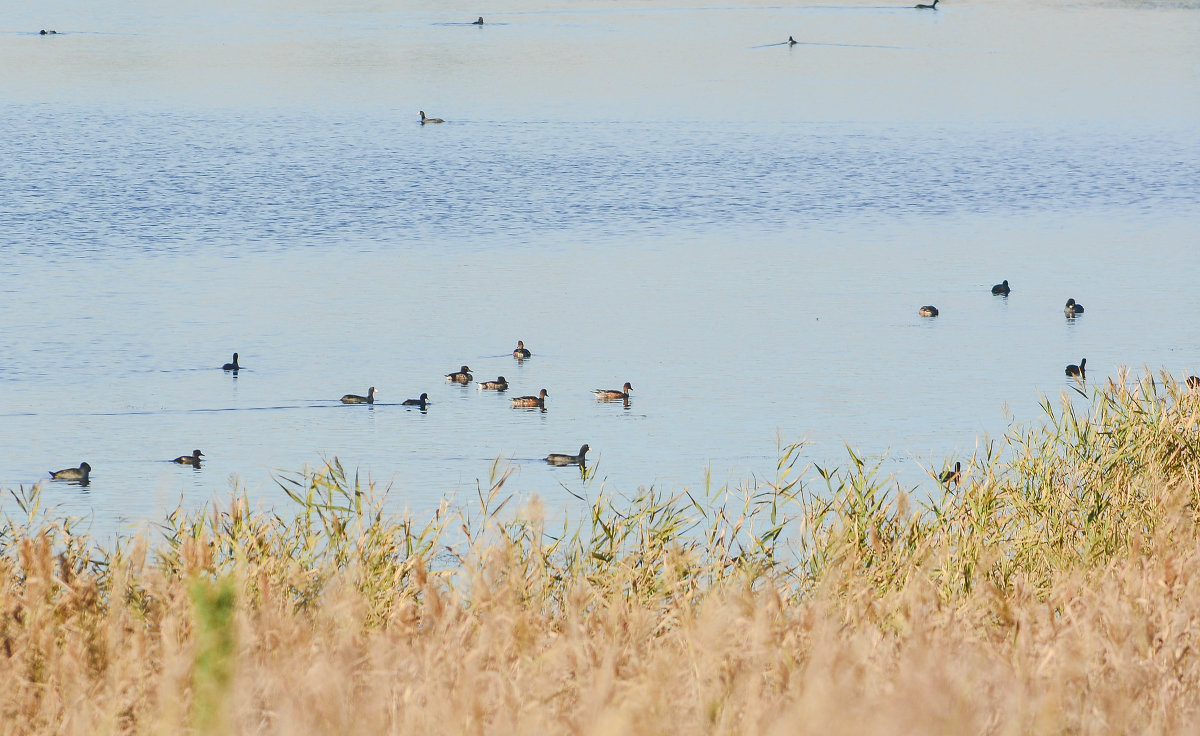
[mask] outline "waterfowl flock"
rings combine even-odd
[[[87,485],[90,477],[91,466],[84,462],[78,467],[49,472],[52,480],[64,480]],[[627,380],[620,389],[594,389],[592,393],[598,402],[622,401],[628,408],[633,386]],[[513,408],[546,410],[549,391],[543,387],[536,395],[526,395],[509,399]],[[585,465],[585,456],[590,448],[584,443],[578,454],[552,453],[543,459],[551,465]],[[342,404],[374,404],[378,389],[372,385],[365,395],[345,394],[339,399]],[[960,462],[956,462],[953,469],[944,471],[936,477],[941,483],[958,485],[965,476]],[[459,370],[444,375],[445,381],[464,385],[473,382],[471,368],[464,364]],[[502,374],[494,380],[478,381],[479,390],[506,392],[510,384]],[[1066,365],[1065,375],[1082,383],[1086,381],[1086,358],[1081,358],[1079,363]],[[199,469],[204,455],[198,448],[190,454],[174,458],[171,462]],[[417,407],[424,413],[430,404],[428,393],[422,393],[419,398],[403,400],[402,406]],[[1083,306],[1070,297],[1064,309],[1067,319],[1073,319],[1084,312]],[[511,354],[519,363],[533,355],[520,339]],[[1006,279],[990,288],[992,294],[1007,297],[1012,291]],[[231,362],[221,365],[222,370],[236,374],[242,367],[239,363],[239,354],[234,352]],[[924,305],[918,310],[921,317],[938,317],[939,309],[932,305]],[[1189,390],[1200,389],[1200,376],[1190,375],[1184,381]]]
[[[50,472],[51,479],[68,481],[85,486],[89,484],[91,467],[86,461],[76,468],[68,468]],[[545,462],[555,466],[575,465],[585,467],[585,456],[590,448],[585,443],[577,455],[552,453],[544,458]],[[532,408],[546,410],[547,389],[542,388],[537,395],[522,396],[510,399],[513,408]],[[624,400],[625,406],[629,407],[629,393],[632,387],[630,382],[626,382],[621,390],[594,389],[593,394],[600,400]],[[345,394],[340,399],[341,404],[357,404],[374,405],[378,387],[370,386],[365,395]],[[174,458],[170,462],[200,469],[204,453],[199,449],[194,449],[191,453]],[[472,382],[471,368],[463,364],[459,370],[445,375],[446,381],[461,384]],[[496,380],[478,382],[479,389],[503,392],[510,387],[504,376],[498,376]],[[417,398],[407,399],[401,402],[401,406],[418,408],[425,413],[430,403],[428,393],[423,393]],[[532,355],[521,340],[512,354],[520,362]],[[222,370],[237,374],[240,369],[238,353],[234,353],[231,362],[221,365]]]

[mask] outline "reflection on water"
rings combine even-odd
[[[64,1],[35,19],[21,8],[0,40],[0,63],[26,72],[1,77],[0,201],[0,486],[26,485],[87,459],[91,484],[51,483],[47,499],[110,529],[115,520],[152,520],[179,501],[195,505],[236,482],[265,504],[282,499],[270,476],[331,456],[390,487],[394,504],[424,510],[488,481],[496,457],[516,468],[508,488],[538,493],[560,507],[601,485],[617,491],[772,479],[780,445],[805,440],[810,461],[843,463],[843,443],[888,458],[881,469],[906,486],[934,483],[949,457],[967,457],[987,435],[1036,416],[1038,394],[1076,396],[1063,367],[1087,355],[1087,383],[1101,383],[1122,365],[1163,367],[1181,376],[1200,370],[1192,277],[1200,263],[1200,145],[1196,9],[1186,4],[1101,9],[1081,6],[940,5],[935,17],[875,6],[513,9],[480,27],[442,13],[374,7],[206,5],[205,14],[133,2],[111,13]],[[590,480],[546,461],[584,445]],[[546,389],[545,406],[514,408],[513,399]],[[340,399],[375,386],[380,398],[356,407]],[[468,384],[445,381],[453,365],[476,369]],[[1086,315],[1063,317],[1068,296],[1087,304]],[[201,468],[170,461],[204,448]],[[505,377],[506,391],[479,389],[491,377]],[[419,109],[448,121],[421,127]],[[796,47],[761,47],[795,33]],[[923,304],[938,306],[936,320],[917,315]],[[39,39],[36,29],[53,25],[63,34]],[[592,391],[624,385],[610,401]],[[990,293],[1005,278],[1012,294]]]

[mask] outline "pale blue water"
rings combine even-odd
[[[15,487],[86,459],[94,468],[91,486],[49,483],[46,501],[93,518],[102,532],[228,493],[233,476],[264,506],[281,502],[272,476],[332,457],[391,488],[392,505],[431,510],[444,495],[470,495],[498,457],[516,469],[508,487],[570,509],[575,494],[656,485],[673,489],[773,479],[779,444],[807,440],[806,460],[844,465],[843,443],[877,456],[905,488],[928,483],[922,467],[971,454],[982,437],[1036,417],[1038,397],[1064,391],[1063,366],[1086,356],[1093,383],[1126,366],[1200,373],[1195,280],[1200,259],[1200,8],[1194,4],[940,4],[937,13],[871,6],[690,6],[571,4],[480,8],[290,5],[164,7],[127,2],[114,9],[64,2],[14,12],[0,28],[0,336],[0,487]],[[587,441],[598,479],[586,487],[575,470],[540,463],[546,452],[574,452]],[[441,377],[466,362],[479,380],[507,376],[507,396],[446,384]],[[634,384],[630,407],[594,402],[590,389]],[[508,397],[550,391],[546,413],[510,409]],[[199,447],[209,458],[199,472],[164,462]],[[376,406],[342,406],[338,396],[380,388]],[[425,391],[433,402],[427,414],[396,405]],[[1089,309],[1074,323],[1061,316],[1069,295]],[[237,350],[246,368],[235,377],[218,369]],[[509,355],[519,338],[535,353],[521,365]],[[1007,300],[988,293],[1004,277],[1014,288]],[[942,309],[936,321],[916,316],[923,303]],[[417,109],[450,121],[420,127]],[[804,45],[768,47],[792,34]],[[461,24],[483,13],[484,28]]]

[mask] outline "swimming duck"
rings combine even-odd
[[[1078,379],[1085,379],[1086,375],[1086,371],[1085,367],[1086,363],[1086,358],[1082,359],[1078,365],[1070,364],[1065,368],[1065,373],[1067,377],[1074,377]]]
[[[793,36],[789,36],[787,43],[790,46],[788,47],[793,46],[798,44],[798,42],[794,40]]]
[[[1066,303],[1064,310],[1066,317],[1072,317],[1085,312],[1083,305],[1077,303],[1073,298],[1069,298]]]
[[[531,352],[524,347],[523,341],[519,340],[517,347],[512,353],[514,358],[523,359],[531,357]]]
[[[992,294],[1001,295],[1006,295],[1010,293],[1010,288],[1007,280],[1005,280],[1001,283],[993,286],[991,292]]]
[[[345,404],[360,404],[364,403],[369,404],[374,404],[374,395],[376,391],[376,387],[371,386],[366,397],[352,394],[347,394],[341,397],[341,402]]]
[[[470,382],[474,379],[470,372],[471,369],[464,364],[457,373],[445,374],[447,381],[465,384]]]
[[[428,393],[422,393],[420,397],[416,399],[408,399],[402,402],[402,406],[419,406],[423,411],[426,407],[428,402]]]
[[[580,449],[578,455],[573,455],[553,453],[546,457],[545,461],[552,465],[560,466],[573,465],[585,466],[585,455],[590,449],[588,444],[583,444]]]
[[[1189,389],[1193,389],[1200,388],[1200,376],[1193,375],[1186,378],[1186,384]]]
[[[514,408],[525,407],[536,407],[545,408],[545,400],[548,395],[547,389],[542,388],[537,396],[524,396],[511,399]]]
[[[956,487],[961,481],[962,476],[961,467],[961,462],[956,462],[954,469],[944,471],[939,477],[941,482],[945,484],[954,484]]]
[[[475,25],[484,25],[484,21],[482,17],[479,17],[479,18],[471,24]]]
[[[232,359],[232,362],[223,364],[222,369],[226,371],[231,371],[235,372],[239,371],[240,367],[238,363],[238,353],[234,352]]]
[[[422,125],[429,123],[445,123],[444,119],[436,118],[428,118],[423,111],[419,111],[420,115],[420,121]]]
[[[913,7],[916,9],[931,9],[936,10],[936,7],[938,0],[933,0],[932,4],[918,4]]]
[[[44,29],[40,30],[39,35],[57,35],[57,31],[53,30],[47,30]]]
[[[200,458],[204,456],[200,449],[195,449],[191,455],[186,455],[175,458],[172,462],[183,465],[190,465],[199,469],[201,462]]]
[[[626,382],[621,390],[597,389],[592,391],[597,400],[615,400],[628,399],[632,387],[630,383]]]
[[[495,381],[483,381],[478,384],[481,389],[501,391],[507,390],[508,384],[506,380],[503,376],[499,376]]]
[[[50,475],[52,479],[60,480],[77,481],[83,483],[88,483],[91,466],[86,462],[82,462],[78,468],[71,468],[55,471],[49,471]]]
[[[939,310],[935,306],[928,305],[924,306],[919,309],[919,315],[923,317],[935,317],[939,315]]]

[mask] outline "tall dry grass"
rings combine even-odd
[[[739,490],[594,498],[580,523],[550,526],[536,501],[511,509],[502,476],[469,507],[441,509],[427,521],[385,515],[378,500],[337,464],[281,481],[295,500],[291,515],[251,511],[244,495],[222,508],[167,518],[160,537],[130,539],[102,549],[38,506],[37,491],[13,492],[0,541],[0,729],[11,734],[201,733],[590,734],[1191,733],[1200,713],[1200,534],[1197,530],[1200,398],[1149,375],[1094,391],[1087,414],[1046,401],[1044,420],[990,443],[967,463],[960,487],[931,484],[930,501],[910,500],[853,453],[844,469],[799,469],[796,447],[783,450],[777,481]]]

